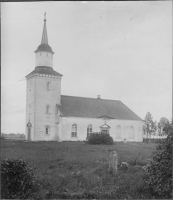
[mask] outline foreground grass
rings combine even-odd
[[[10,158],[20,158],[28,162],[29,165],[36,166],[35,173],[40,181],[40,192],[36,193],[34,198],[43,199],[68,198],[66,199],[79,198],[77,199],[87,198],[85,199],[94,198],[108,198],[112,199],[121,198],[133,199],[146,198],[153,198],[145,187],[145,179],[147,179],[147,174],[140,168],[144,165],[148,163],[148,159],[152,158],[156,151],[156,144],[152,143],[116,143],[113,145],[87,145],[83,142],[64,142],[60,143],[54,142],[28,142],[4,140],[1,143],[1,159]],[[131,164],[127,171],[121,171],[116,175],[111,174],[108,170],[109,156],[111,151],[115,150],[119,156],[119,163],[124,161]]]

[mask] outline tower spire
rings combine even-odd
[[[46,13],[45,11],[44,18],[44,24],[43,31],[41,44],[48,44],[47,30],[46,25]]]

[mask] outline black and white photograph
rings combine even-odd
[[[1,2],[1,9],[1,199],[171,199],[173,195],[172,190],[172,149],[173,145],[172,92],[172,1],[36,1],[29,2]]]

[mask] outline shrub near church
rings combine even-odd
[[[112,145],[113,143],[113,139],[109,134],[105,133],[95,132],[94,134],[94,132],[89,136],[88,141],[87,143],[90,144],[99,144]]]

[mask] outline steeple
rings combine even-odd
[[[44,23],[42,37],[41,44],[40,44],[35,52],[35,53],[40,52],[44,52],[42,51],[46,52],[49,52],[53,54],[55,53],[53,52],[51,47],[49,46],[48,41],[47,31],[46,24],[46,13],[45,11],[44,18]]]
[[[44,18],[44,24],[43,31],[41,44],[48,44],[47,30],[46,25],[46,13],[45,11]]]

